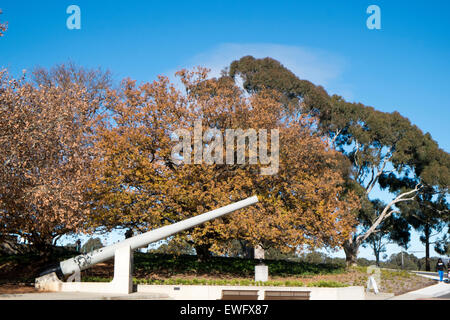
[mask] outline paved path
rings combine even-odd
[[[365,295],[365,300],[387,300],[393,298],[395,295],[392,293],[385,293],[379,292],[381,293],[376,294],[372,292],[366,292]]]
[[[446,294],[438,297],[438,298],[445,299],[450,299],[450,293],[448,294]]]
[[[129,295],[111,294],[97,293],[75,292],[39,292],[37,293],[15,294],[0,294],[0,300],[166,300],[170,299],[166,294],[148,293],[133,293]]]
[[[434,285],[427,287],[401,295],[388,299],[390,300],[410,300],[427,299],[440,298],[450,295],[450,284],[442,282],[443,283],[438,283]]]

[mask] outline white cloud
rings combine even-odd
[[[352,99],[353,95],[350,85],[342,83],[341,76],[343,74],[346,62],[343,58],[325,51],[318,49],[305,47],[266,43],[253,43],[247,44],[225,43],[217,46],[205,52],[201,52],[190,59],[182,65],[177,67],[177,70],[183,68],[191,69],[196,66],[203,66],[211,69],[211,76],[219,76],[221,70],[230,65],[232,61],[240,59],[244,56],[249,55],[259,58],[271,57],[277,60],[294,73],[300,78],[308,80],[315,84],[324,86],[331,94],[336,93],[342,95],[348,99]],[[173,71],[168,74],[173,74]]]

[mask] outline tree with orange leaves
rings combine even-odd
[[[20,79],[13,79],[4,70],[0,76],[0,237],[18,236],[27,240],[33,250],[43,254],[49,254],[56,240],[63,235],[84,230],[90,207],[86,194],[87,189],[92,182],[92,159],[96,156],[90,140],[95,126],[97,111],[101,105],[100,85],[105,78],[82,68],[61,65],[49,71],[42,69],[36,70],[33,81],[29,81],[24,77]]]
[[[241,239],[254,246],[276,247],[284,251],[292,251],[306,247],[340,246],[349,236],[354,222],[354,210],[359,206],[354,195],[345,193],[343,159],[315,132],[313,120],[300,115],[287,114],[271,91],[264,91],[249,97],[228,77],[207,79],[207,70],[200,68],[191,72],[184,70],[177,73],[185,88],[184,92],[180,91],[164,77],[138,86],[135,81],[125,80],[119,90],[111,91],[108,100],[114,119],[104,122],[98,133],[96,145],[103,155],[96,160],[97,178],[92,188],[95,209],[91,222],[94,227],[105,226],[108,230],[118,227],[133,228],[142,232],[193,216],[255,194],[261,199],[257,205],[210,222],[175,236],[174,240],[189,241],[195,246],[198,255],[205,257],[211,252],[225,252],[230,239]],[[212,129],[223,136],[228,129],[279,130],[279,168],[277,173],[263,176],[260,170],[266,166],[259,160],[255,163],[227,163],[225,154],[215,154],[215,159],[224,161],[191,163],[172,157],[180,130],[191,132],[200,121],[203,130]],[[195,159],[195,139],[187,141],[188,149],[183,151],[183,160],[188,155]],[[201,159],[205,159],[205,150],[214,142],[203,133],[200,142],[206,146]],[[246,159],[250,158],[250,147],[245,150]],[[235,157],[239,146],[233,143]]]

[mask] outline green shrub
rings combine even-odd
[[[335,281],[331,281],[321,280],[319,281],[308,283],[307,287],[348,287],[348,285],[340,282]]]
[[[134,262],[136,270],[149,271],[164,271],[171,274],[190,273],[194,272],[199,273],[227,274],[243,276],[252,276],[254,272],[254,268],[258,261],[254,259],[233,258],[225,257],[212,257],[207,261],[198,261],[197,257],[192,255],[180,255],[178,256],[166,254],[150,253],[135,253]],[[270,274],[277,276],[304,275],[327,274],[335,274],[344,272],[345,267],[337,264],[316,264],[305,262],[300,262],[281,260],[265,260],[264,262],[269,268]]]
[[[85,276],[87,277],[82,277],[81,280],[83,282],[108,282],[112,281],[112,278],[106,278],[94,276]]]
[[[301,281],[268,281],[264,282],[260,281],[256,282],[252,280],[246,279],[236,280],[238,279],[196,279],[173,278],[164,280],[156,279],[133,279],[134,284],[167,285],[212,285],[225,286],[229,285],[236,286],[268,286],[281,287],[285,286],[296,287],[303,287],[306,285]],[[334,281],[323,281],[312,282],[307,285],[309,287],[345,287],[349,285]],[[98,282],[111,281],[110,279],[95,277],[86,277],[83,281],[94,281]]]

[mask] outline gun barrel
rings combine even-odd
[[[57,268],[57,273],[61,275],[70,275],[77,271],[86,269],[95,264],[111,259],[114,255],[116,249],[122,246],[130,246],[132,250],[142,247],[154,242],[167,238],[167,237],[225,215],[237,210],[254,204],[258,202],[257,195],[237,202],[187,219],[179,222],[156,229],[147,232],[127,239],[118,243],[95,250],[86,254],[83,254],[61,262]],[[52,268],[52,273],[56,270]]]

